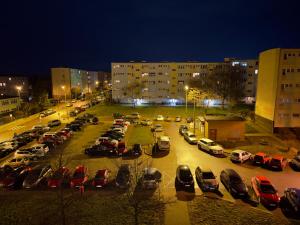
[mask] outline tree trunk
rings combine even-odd
[[[135,225],[136,225],[140,224],[138,222],[138,208],[137,204],[135,204],[134,209]]]

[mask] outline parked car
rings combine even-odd
[[[167,136],[159,136],[157,139],[157,145],[159,150],[164,151],[169,151],[170,149],[170,138]]]
[[[105,187],[109,183],[110,171],[106,169],[102,169],[97,171],[95,176],[92,182],[92,185],[97,188]]]
[[[161,181],[161,177],[162,175],[159,171],[158,169],[150,167],[146,167],[143,172],[141,179],[142,188],[145,189],[155,189],[157,188],[160,181]]]
[[[90,156],[107,156],[109,150],[107,149],[102,145],[93,145],[89,147],[84,150],[85,154],[86,154]]]
[[[41,130],[45,132],[51,131],[49,130],[52,129],[48,126],[40,124],[41,125],[36,125],[32,127],[32,130]]]
[[[51,174],[48,178],[48,182],[47,180],[48,186],[48,187],[53,188],[57,188],[62,186],[65,187],[69,185],[70,184],[71,174],[70,170],[66,167],[61,167],[54,171],[53,170]]]
[[[185,190],[194,190],[194,183],[193,176],[190,170],[189,166],[185,165],[179,165],[177,168],[176,172],[175,185],[176,189],[182,188]]]
[[[192,132],[188,131],[183,134],[185,140],[190,144],[197,144],[197,140],[196,135]]]
[[[161,115],[157,115],[156,120],[159,121],[164,121],[164,117]]]
[[[203,191],[218,191],[219,185],[219,184],[215,176],[211,170],[207,168],[197,167],[195,171],[195,176],[199,186]]]
[[[233,150],[230,155],[230,159],[233,163],[234,162],[242,163],[250,159],[251,157],[251,153],[248,152],[243,150]]]
[[[140,122],[141,124],[141,125],[145,126],[149,126],[152,125],[152,121],[148,119],[145,119]]]
[[[151,129],[151,132],[163,132],[163,130],[164,130],[162,125],[160,124],[154,124]]]
[[[247,186],[244,182],[240,176],[235,170],[231,169],[226,169],[221,171],[220,178],[221,181],[225,187],[231,194],[234,197],[241,197],[245,198],[248,197],[248,190]]]
[[[108,137],[108,138],[120,141],[123,139],[123,135],[119,134],[121,133],[107,131],[106,133],[101,135],[101,137]]]
[[[20,158],[22,157],[17,157],[19,158],[14,158],[9,160],[4,163],[4,166],[7,165],[13,168],[14,168],[26,165],[31,165],[29,164],[33,161],[29,159],[31,158],[24,157]]]
[[[16,189],[22,187],[22,184],[24,180],[28,173],[28,169],[27,168],[23,166],[18,166],[20,167],[13,168],[9,166],[5,166],[1,168],[0,169],[0,187]]]
[[[180,116],[176,116],[175,118],[175,122],[181,122],[181,117]]]
[[[116,180],[116,186],[120,188],[128,188],[130,184],[130,165],[128,164],[122,164],[119,169],[117,173]]]
[[[255,176],[257,177],[253,177],[251,180],[252,187],[257,197],[259,202],[263,204],[264,206],[269,207],[276,207],[279,205],[280,199],[276,190],[268,179],[264,176]]]
[[[66,107],[72,107],[73,105],[73,104],[69,102],[69,103],[66,104]]]
[[[186,132],[188,131],[188,127],[185,125],[180,125],[179,130],[179,134],[182,135]]]
[[[35,154],[40,157],[42,157],[46,155],[49,151],[49,147],[45,144],[35,144],[35,145],[31,147],[31,152]]]
[[[74,117],[76,117],[78,113],[76,110],[71,111],[69,112],[69,116]]]
[[[71,188],[79,188],[81,186],[86,184],[88,180],[88,174],[86,166],[80,165],[78,166],[77,166],[71,178],[70,184]]]
[[[292,212],[297,216],[299,216],[300,214],[300,189],[296,188],[286,188],[284,192],[284,197],[281,199],[283,199],[285,203],[287,203]]]
[[[164,119],[164,121],[169,122],[173,121],[172,120],[169,116],[166,116]]]
[[[61,121],[59,120],[53,120],[48,122],[48,127],[60,126],[61,125]]]
[[[142,155],[142,148],[141,144],[134,144],[132,148],[130,149],[128,149],[122,153],[122,156],[129,157],[134,156],[138,156]]]
[[[268,166],[270,169],[281,170],[281,171],[286,167],[287,163],[287,159],[280,155],[276,155],[272,157],[271,157],[268,162]]]
[[[2,158],[8,155],[13,152],[13,150],[9,148],[1,147],[0,148],[0,158]]]
[[[204,150],[205,151],[211,154],[216,155],[222,155],[224,154],[224,150],[223,147],[212,140],[205,138],[201,138],[198,142],[198,149]]]
[[[290,167],[297,171],[300,171],[300,155],[295,156],[292,160],[291,160],[289,164],[290,164]]]
[[[28,157],[38,157],[30,151],[32,150],[30,149],[19,149],[21,150],[17,150],[14,154],[15,159],[16,158],[20,158],[21,156],[21,158]]]
[[[47,183],[47,180],[50,175],[52,170],[50,165],[38,165],[29,170],[28,174],[24,180],[23,183],[23,188],[29,189],[30,188],[36,188]]]
[[[193,122],[193,118],[191,117],[187,117],[186,120],[187,123],[189,123]]]
[[[135,119],[139,119],[140,118],[140,114],[137,112],[135,112],[131,114],[132,118]]]
[[[81,128],[80,124],[76,124],[72,123],[73,124],[66,124],[66,128],[68,128],[72,131],[80,131],[81,129]]]
[[[270,156],[265,153],[261,152],[257,152],[259,153],[256,153],[252,160],[254,165],[256,165],[265,166],[268,162],[270,160]]]

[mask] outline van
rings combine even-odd
[[[170,150],[170,138],[167,136],[161,136],[157,138],[157,145],[159,149],[159,150],[168,151]]]

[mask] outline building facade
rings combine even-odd
[[[275,49],[271,49],[260,53],[259,58],[259,73],[257,85],[257,94],[255,111],[256,117],[256,121],[268,129],[268,130],[273,132],[281,128],[291,128],[300,127],[300,49],[282,49],[279,48]]]
[[[232,58],[226,58],[225,57],[224,62],[230,63],[233,66],[240,66],[240,68],[243,68],[243,87],[244,91],[243,94],[244,98],[243,101],[250,104],[255,102],[256,98],[257,81],[258,73],[258,68],[259,64],[258,60],[254,59],[243,60]]]
[[[68,98],[67,99],[80,97],[79,96],[94,92],[98,85],[98,72],[93,71],[89,71],[77,69],[67,68],[51,68],[52,90],[52,94],[53,98],[60,99]]]
[[[21,102],[19,98],[20,97],[16,97],[12,98],[8,98],[0,99],[0,115],[5,114],[11,112],[15,110],[19,107],[20,107]]]
[[[159,62],[155,63],[143,62],[134,62],[120,63],[116,62],[111,64],[112,78],[112,97],[114,101],[124,103],[129,103],[133,101],[144,103],[181,103],[185,102],[185,86],[189,84],[193,80],[198,79],[204,80],[216,69],[224,68],[232,65],[233,61],[226,61],[222,62],[211,63],[195,62]],[[255,80],[254,78],[253,81],[249,79],[248,83],[253,82],[249,88],[247,85],[247,90],[250,90],[247,96],[254,98],[255,96],[255,87],[253,87]],[[257,62],[255,60],[249,64],[249,72],[246,68],[247,73],[251,74],[251,77],[255,69],[251,66]]]
[[[15,76],[0,76],[0,96],[1,98],[21,96],[21,98],[28,97],[29,93],[29,88],[28,79],[27,77]]]

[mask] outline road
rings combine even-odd
[[[6,124],[0,126],[0,142],[11,139],[13,137],[14,133],[18,134],[30,129],[35,125],[40,124],[46,124],[51,120],[57,119],[61,119],[63,123],[68,121],[68,112],[73,108],[69,107],[66,107],[64,103],[51,108],[57,112],[53,114],[46,117],[42,118],[39,117],[39,113],[26,118],[19,119],[10,123]],[[87,102],[81,102],[77,101],[79,102],[73,103],[73,107],[80,106],[86,103]]]

